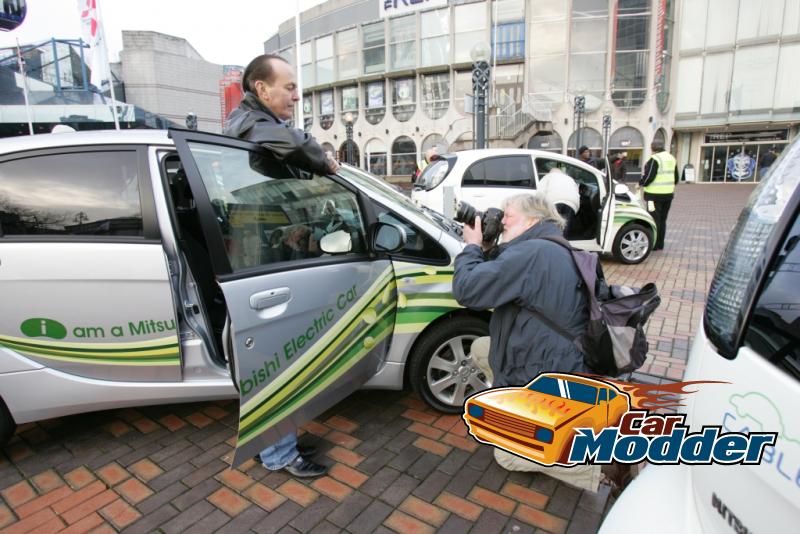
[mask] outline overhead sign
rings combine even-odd
[[[436,7],[447,6],[448,0],[378,0],[380,7],[380,14],[381,18],[392,17],[410,13],[424,9]]]

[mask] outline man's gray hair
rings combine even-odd
[[[512,205],[525,217],[552,221],[562,230],[565,226],[566,222],[560,214],[556,210],[554,205],[538,192],[532,193],[522,193],[513,195],[505,198],[502,204],[502,208],[505,212],[508,206]]]

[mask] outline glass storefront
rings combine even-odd
[[[706,134],[701,149],[700,166],[698,174],[700,182],[724,182],[743,183],[760,181],[786,146],[788,137],[788,130],[773,130],[775,131],[730,132]]]

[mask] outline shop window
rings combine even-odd
[[[333,124],[335,108],[334,105],[334,96],[332,90],[319,92],[320,114],[319,112],[320,126],[325,130],[329,129]]]
[[[385,85],[384,81],[378,81],[365,84],[365,95],[366,99],[365,112],[366,119],[369,123],[374,125],[379,123],[383,118],[385,114]]]
[[[346,124],[345,117],[349,112],[353,119],[353,123],[355,123],[358,117],[358,111],[359,107],[358,102],[358,89],[356,85],[351,87],[345,87],[341,89],[341,107],[340,105],[342,123]]]
[[[393,142],[391,158],[392,164],[392,175],[398,176],[411,175],[414,173],[416,166],[416,146],[414,142],[410,137],[404,136],[400,136]]]
[[[387,175],[387,158],[386,145],[382,140],[375,138],[368,141],[365,147],[365,162],[368,173],[369,172],[376,175],[383,176]]]
[[[392,109],[394,117],[401,122],[407,122],[413,115],[416,107],[415,100],[415,78],[392,79],[393,97],[393,104]]]
[[[427,75],[421,76],[422,96],[422,104],[423,110],[428,117],[435,120],[440,118],[448,111],[450,96],[450,72]]]

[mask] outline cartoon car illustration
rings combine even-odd
[[[463,417],[472,435],[479,441],[496,446],[544,465],[570,465],[567,460],[576,428],[592,428],[596,431],[615,425],[630,408],[630,400],[627,394],[603,381],[576,375],[557,373],[542,373],[525,387],[499,388],[476,394],[467,400]]]

